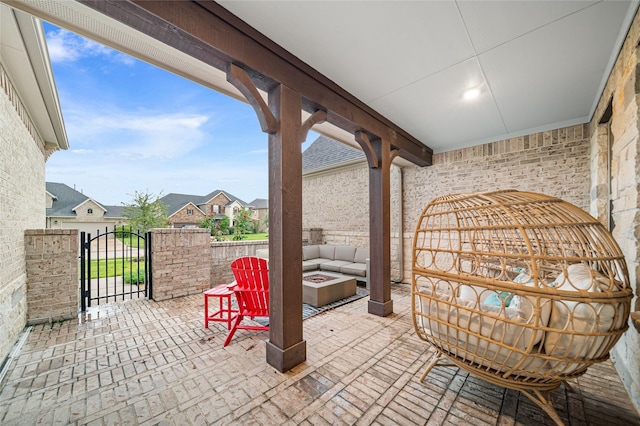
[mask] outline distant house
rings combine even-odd
[[[258,223],[260,231],[266,231],[268,228],[268,223],[264,223],[268,216],[269,207],[268,204],[268,199],[257,198],[249,203],[250,207],[252,211],[252,218]]]
[[[233,218],[235,213],[244,208],[250,208],[249,204],[223,190],[217,190],[203,196],[171,193],[166,195],[160,199],[168,208],[170,227],[175,228],[187,228],[198,227],[197,223],[207,215],[213,215],[217,219],[221,219],[224,215],[229,218],[230,226],[233,226]]]
[[[122,215],[124,207],[104,205],[90,197],[62,183],[46,182],[46,228],[76,229],[94,234],[98,231],[102,232],[106,229],[112,230],[116,226],[128,223],[128,219]]]

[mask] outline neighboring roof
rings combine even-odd
[[[241,205],[246,206],[247,206],[247,203],[231,194],[225,191],[221,190],[216,190],[205,196],[203,198],[203,202],[200,204],[203,204],[207,202],[221,193],[223,194],[230,200],[227,205],[233,203],[234,201],[238,201]]]
[[[325,136],[320,136],[302,153],[302,170],[303,174],[330,168],[362,160],[366,160],[364,153],[359,150]]]
[[[188,204],[191,203],[196,206],[200,206],[205,204],[220,193],[224,194],[230,201],[226,205],[238,201],[242,206],[247,206],[247,203],[227,192],[222,190],[216,190],[204,196],[186,194],[170,193],[159,199],[168,206],[168,215],[171,216]]]
[[[267,209],[269,208],[268,203],[268,199],[265,199],[257,198],[248,204],[255,209]]]
[[[120,206],[110,206],[104,205],[92,198],[74,189],[63,183],[46,182],[46,191],[53,196],[53,202],[52,207],[46,209],[46,217],[76,217],[74,209],[87,202],[92,201],[105,210],[104,217],[120,218],[124,217],[123,212],[124,207]]]
[[[185,194],[170,193],[160,198],[160,199],[168,208],[168,217],[174,214],[181,209],[186,205],[190,203],[197,204],[193,200],[200,200],[201,196]]]
[[[41,21],[31,15],[9,7],[0,3],[0,56],[6,59],[2,64],[20,95],[23,107],[28,110],[29,116],[46,145],[55,149],[68,149],[69,145],[67,137],[46,43],[44,32]]]
[[[107,209],[107,213],[105,213],[105,217],[124,217],[124,212],[125,206],[117,206],[103,205],[103,207]]]

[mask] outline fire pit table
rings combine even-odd
[[[324,272],[315,271],[303,274],[303,303],[316,307],[320,307],[339,300],[352,296],[356,294],[356,279],[353,277],[330,272]]]

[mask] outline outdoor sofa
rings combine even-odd
[[[313,245],[303,246],[303,272],[318,270],[333,272],[337,272],[342,274],[355,276],[357,280],[366,282],[367,272],[367,261],[369,257],[369,252],[368,248],[324,244],[322,245]]]
[[[303,246],[303,259],[302,266],[303,272],[309,272],[317,270],[331,272],[337,272],[342,274],[354,276],[358,281],[367,283],[367,264],[369,256],[369,248],[322,244],[323,245],[311,245]],[[256,256],[261,257],[268,258],[268,249],[260,249],[256,251]]]

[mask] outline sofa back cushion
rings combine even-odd
[[[337,260],[345,261],[349,262],[353,262],[356,250],[356,247],[342,246],[336,246],[335,251],[334,259]]]
[[[303,246],[303,260],[315,259],[320,257],[319,253],[319,249],[318,245],[311,245],[307,246]]]
[[[366,259],[369,258],[369,252],[368,248],[357,247],[356,250],[354,257],[354,262],[356,263],[360,263],[364,264],[366,263]]]
[[[335,246],[331,245],[320,245],[319,248],[319,257],[321,258],[334,260],[335,248]]]

